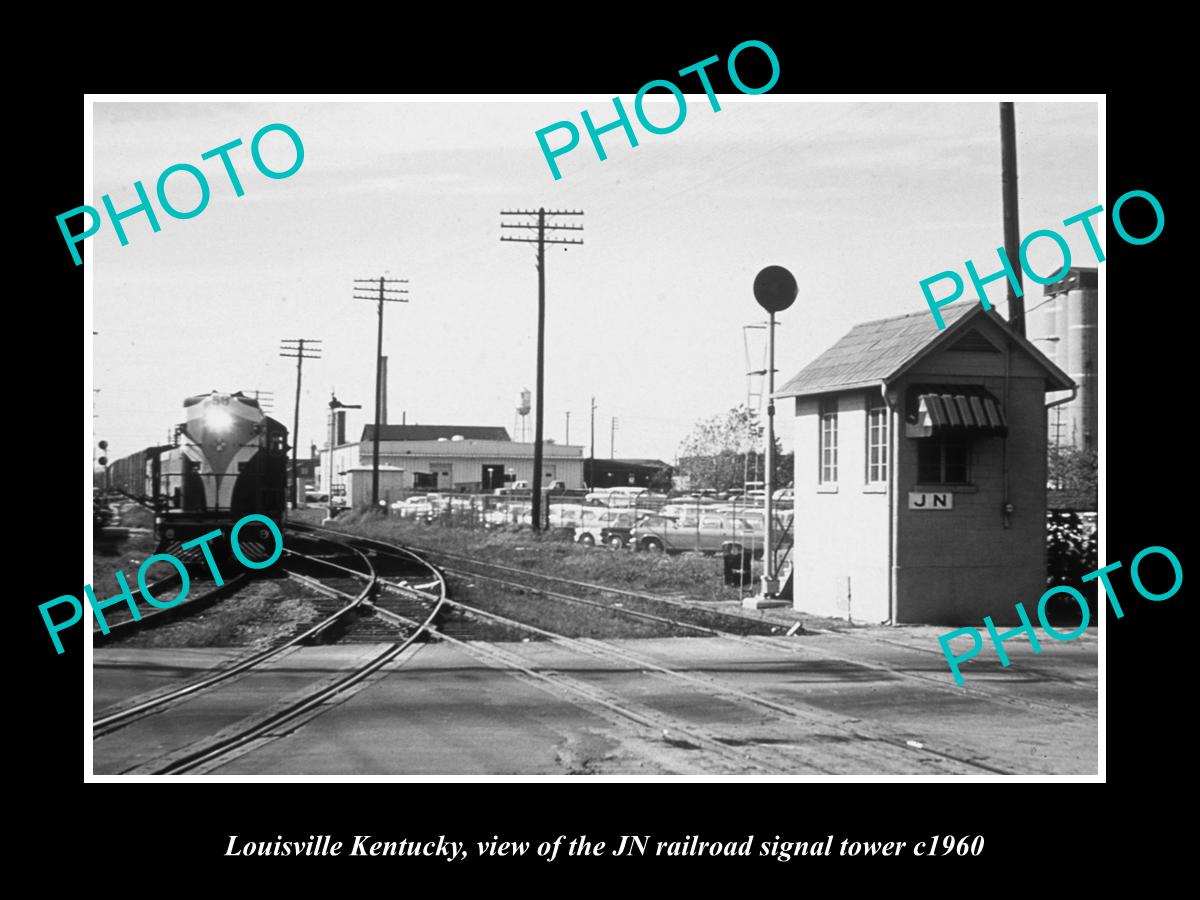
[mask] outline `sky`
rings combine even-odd
[[[182,400],[208,390],[273,391],[274,415],[292,429],[296,361],[278,357],[283,338],[320,338],[322,358],[304,364],[300,414],[300,452],[326,440],[329,397],[370,409],[375,389],[376,304],[353,298],[356,277],[408,278],[409,302],[385,307],[384,353],[389,357],[389,422],[513,426],[521,389],[535,387],[537,291],[534,244],[500,242],[501,209],[582,209],[561,223],[584,225],[583,245],[546,247],[546,437],[563,444],[569,411],[571,444],[589,444],[589,402],[596,397],[595,452],[614,455],[671,460],[695,422],[747,402],[747,334],[751,369],[764,369],[763,331],[743,328],[766,320],[752,293],[753,276],[766,265],[783,265],[798,279],[798,299],[778,317],[776,365],[780,385],[860,321],[925,311],[920,280],[974,259],[981,274],[997,271],[1002,234],[998,108],[996,102],[798,102],[782,96],[722,96],[716,113],[703,95],[689,95],[686,119],[673,134],[651,135],[633,119],[640,145],[631,148],[620,128],[602,136],[608,157],[599,161],[580,122],[585,107],[599,126],[615,117],[610,98],[452,102],[97,102],[93,111],[93,207],[108,193],[118,211],[136,205],[135,179],[151,194],[162,170],[181,161],[202,169],[212,190],[208,207],[193,219],[172,219],[155,204],[162,231],[154,233],[143,214],[123,220],[130,243],[122,248],[108,220],[85,247],[93,274],[95,431],[115,459],[161,441],[183,417]],[[1048,227],[1067,237],[1076,265],[1097,265],[1082,228],[1061,221],[1098,204],[1096,103],[1017,103],[1021,234]],[[304,143],[304,164],[288,179],[268,179],[253,166],[248,145],[259,127],[279,122],[292,126]],[[582,133],[580,146],[557,159],[563,178],[554,180],[534,134],[559,120],[572,120]],[[230,153],[246,193],[237,198],[218,159],[201,161],[201,154],[236,138],[244,144]],[[277,131],[262,140],[263,159],[284,170],[295,156],[289,140]],[[180,209],[194,207],[200,192],[187,175],[173,175],[167,197]],[[1029,251],[1034,269],[1048,275],[1062,264],[1051,240],[1039,240]],[[677,113],[674,100],[645,104],[650,121],[666,124]],[[357,437],[368,415],[352,410],[347,433]],[[782,405],[779,436],[790,450],[792,429]],[[1005,314],[1003,282],[995,282],[988,297]],[[1042,289],[1025,281],[1031,308]]]

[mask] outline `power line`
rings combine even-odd
[[[265,413],[272,412],[274,404],[274,392],[257,390],[258,389],[246,389],[241,392],[247,396],[252,396],[258,403],[261,410]]]
[[[1002,187],[1004,251],[1009,260],[1018,257],[1021,243],[1019,230],[1018,189],[1014,104],[1010,102],[1000,102]],[[1018,265],[1015,271],[1015,285],[1011,279],[1007,281],[1007,298],[1010,328],[1021,337],[1026,335],[1025,314],[1021,269]]]
[[[383,312],[385,302],[408,302],[406,297],[407,289],[387,287],[388,284],[400,283],[407,284],[408,279],[389,279],[381,276],[377,279],[354,279],[355,291],[368,291],[367,285],[378,285],[378,297],[354,294],[355,299],[372,300],[378,302],[378,330],[376,364],[376,385],[372,473],[372,510],[378,513],[380,437],[380,424],[383,417],[381,412],[382,396],[382,358]]]
[[[301,338],[299,339],[282,339],[279,356],[286,358],[295,358],[297,362],[297,373],[294,424],[292,435],[290,484],[291,488],[291,508],[295,509],[299,503],[299,487],[297,473],[297,452],[299,444],[298,430],[301,392],[302,366],[304,359],[321,359],[321,347],[305,346],[322,344],[321,340]]]
[[[595,413],[597,406],[593,395],[590,408],[591,414],[590,449],[590,455],[588,465],[588,479],[587,484],[589,489],[595,490],[594,475],[595,443]]]
[[[583,231],[583,226],[546,224],[547,216],[582,216],[584,211],[578,210],[549,211],[540,207],[536,210],[501,210],[501,216],[537,216],[537,223],[501,223],[501,229],[537,229],[537,238],[501,236],[501,241],[537,243],[538,297],[537,357],[535,436],[531,524],[534,531],[539,531],[541,527],[541,507],[543,456],[544,381],[545,264],[545,244],[573,244],[582,245],[582,240],[569,238],[565,239],[546,238],[546,231]]]

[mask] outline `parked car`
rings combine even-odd
[[[527,497],[531,496],[532,491],[528,480],[516,480],[505,486],[494,489],[493,494],[498,497]]]
[[[581,524],[583,511],[588,508],[580,504],[570,503],[572,504],[551,504],[548,509],[547,524],[551,527],[576,528]]]
[[[626,508],[636,506],[640,500],[649,499],[652,495],[648,488],[641,487],[621,486],[619,487],[594,489],[584,496],[585,501],[600,503],[612,507]]]
[[[705,509],[695,518],[679,518],[663,515],[650,515],[632,529],[631,540],[634,548],[641,551],[677,553],[690,551],[711,554],[721,552],[729,544],[739,544],[752,551],[756,558],[761,558],[764,544],[764,520],[761,514],[755,513],[736,514],[728,511]]]
[[[503,507],[495,507],[488,509],[483,513],[482,518],[485,525],[490,526],[497,526],[512,523],[512,516],[509,512],[507,506]]]
[[[634,524],[633,513],[626,510],[599,507],[583,509],[580,520],[580,524],[575,528],[575,542],[590,546],[603,542],[602,532],[606,527],[617,526],[632,528]]]
[[[431,518],[436,508],[427,496],[414,496],[405,499],[393,502],[390,507],[393,513],[401,518]]]
[[[679,498],[669,501],[658,511],[661,515],[677,519],[683,524],[694,526],[696,521],[703,512],[722,508],[716,500],[705,498],[693,497],[691,498]]]
[[[630,522],[628,524],[615,522],[601,529],[600,534],[600,543],[614,550],[621,550],[631,546],[634,523]],[[625,515],[617,518],[624,519]]]

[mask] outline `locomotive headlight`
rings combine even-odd
[[[219,407],[209,407],[205,413],[205,422],[207,429],[217,433],[222,433],[230,430],[233,424],[233,417],[228,411]]]

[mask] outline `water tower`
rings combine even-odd
[[[523,389],[520,393],[520,399],[516,411],[521,416],[521,441],[525,443],[526,437],[526,418],[531,410],[531,392],[527,389]]]

